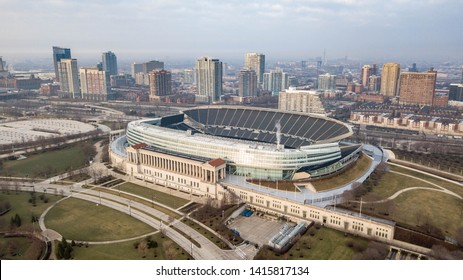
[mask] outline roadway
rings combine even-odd
[[[241,176],[229,175],[225,178],[224,183],[233,185],[237,185],[248,189],[252,189],[253,191],[284,198],[290,200],[314,205],[320,207],[326,207],[324,206],[335,204],[337,199],[341,196],[344,191],[352,189],[353,184],[358,183],[363,183],[375,169],[379,163],[387,160],[387,155],[383,155],[382,150],[375,146],[369,145],[364,145],[363,150],[372,160],[368,170],[361,176],[347,184],[331,190],[320,192],[306,188],[301,187],[299,192],[293,192],[285,191],[264,187],[247,182],[245,177]]]
[[[86,181],[69,185],[64,185],[50,184],[54,181],[59,180],[59,175],[35,184],[33,187],[29,186],[21,186],[18,190],[25,191],[49,192],[56,189],[56,192],[65,197],[49,207],[39,218],[39,225],[45,237],[52,239],[61,239],[60,234],[47,229],[45,222],[45,218],[47,213],[60,202],[71,197],[88,201],[100,205],[105,206],[129,215],[162,232],[180,246],[196,260],[231,260],[252,259],[257,252],[254,246],[244,244],[231,250],[223,250],[218,247],[214,243],[198,232],[182,222],[160,211],[138,202],[112,194],[84,188]],[[200,247],[196,246],[184,236],[189,236],[201,245]],[[176,228],[185,234],[183,235],[173,228]]]

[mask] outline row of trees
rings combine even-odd
[[[384,162],[381,162],[365,181],[362,183],[355,182],[350,190],[345,191],[342,196],[343,202],[348,202],[354,200],[359,200],[363,196],[367,194],[372,191],[374,187],[378,185],[383,176],[388,172],[389,168],[388,164]]]
[[[56,137],[48,138],[43,136],[39,136],[37,140],[33,141],[26,141],[18,142],[11,144],[6,144],[0,145],[0,153],[8,153],[14,150],[26,149],[34,149],[35,151],[47,149],[54,148],[67,141],[75,139],[86,138],[91,138],[99,136],[101,132],[95,129],[94,131],[72,135],[68,135]]]

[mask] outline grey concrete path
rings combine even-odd
[[[395,171],[390,171],[391,173],[400,174],[400,175],[409,177],[426,183],[436,187],[437,188],[423,187],[411,187],[403,189],[398,191],[392,195],[385,199],[374,201],[364,201],[361,203],[365,204],[369,204],[382,203],[396,198],[400,195],[406,192],[414,190],[426,190],[440,192],[453,196],[463,201],[463,197],[439,185],[421,178],[416,177],[411,175]],[[350,201],[353,202],[360,203],[360,201]]]
[[[55,185],[43,181],[37,184],[33,189],[38,192],[45,192],[51,188],[56,188],[60,194],[67,196],[51,206],[43,213],[39,219],[39,224],[43,232],[48,232],[44,222],[45,216],[52,207],[58,203],[70,197],[81,199],[106,206],[121,212],[126,213],[162,232],[189,253],[196,259],[202,259],[206,260],[217,259],[252,259],[257,252],[252,245],[241,246],[232,250],[223,250],[219,248],[211,241],[190,227],[162,212],[138,202],[111,194],[105,193],[90,189],[84,189],[77,183],[71,186]],[[199,243],[201,247],[196,246],[174,228],[176,228]],[[20,187],[24,191],[32,191],[32,187]],[[60,238],[59,234],[54,237]]]

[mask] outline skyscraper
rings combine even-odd
[[[381,78],[381,93],[385,96],[394,97],[397,93],[398,81],[400,73],[400,64],[396,63],[387,63],[383,65],[383,66]]]
[[[240,70],[239,77],[239,96],[242,97],[255,97],[257,94],[257,76],[255,71],[254,70],[246,69],[247,68]]]
[[[7,70],[6,71],[5,63],[2,59],[2,57],[0,57],[0,78],[4,78],[8,77],[8,73],[9,74]]]
[[[289,86],[289,75],[288,75],[280,70],[271,70],[270,73],[264,73],[263,85],[263,89],[272,92],[272,95],[276,96],[280,93],[279,92],[284,90],[288,88]]]
[[[458,101],[463,102],[463,83],[459,84],[450,84],[449,91],[449,100],[452,101]]]
[[[58,67],[59,78],[61,86],[60,93],[60,97],[65,98],[80,98],[80,94],[79,73],[76,59],[61,58],[57,65]]]
[[[154,61],[151,61],[143,63],[133,63],[132,66],[132,77],[135,78],[136,74],[141,72],[142,73],[147,74],[152,71],[155,70],[160,70],[164,69],[164,62],[157,61],[153,60]]]
[[[214,59],[207,57],[203,57],[198,59],[196,63],[196,73],[197,93],[195,97],[196,102],[205,103],[209,103],[219,101],[222,94],[222,63],[218,59]]]
[[[68,48],[64,48],[53,46],[53,57],[54,65],[55,77],[56,81],[60,81],[60,76],[58,70],[58,64],[61,60],[62,59],[70,59],[71,57],[71,50]]]
[[[149,74],[149,84],[150,90],[149,97],[150,101],[156,101],[160,99],[160,97],[171,95],[171,72],[164,70],[154,70],[156,71],[151,71]]]
[[[365,65],[362,67],[361,76],[361,82],[363,86],[363,87],[367,88],[369,85],[369,78],[372,74],[373,76],[373,68],[369,65]]]
[[[82,96],[83,99],[93,101],[106,101],[110,95],[111,91],[109,74],[105,71],[97,68],[80,68],[79,72],[80,74],[80,81]]]
[[[437,74],[437,72],[432,69],[426,73],[404,72],[400,74],[400,90],[399,101],[401,104],[422,105],[427,105],[432,106],[434,97]]]
[[[113,52],[109,51],[107,52],[103,52],[102,57],[102,62],[103,70],[109,75],[117,75],[118,73],[117,58],[115,54]]]
[[[133,79],[137,78],[136,77],[136,74],[142,72],[143,72],[143,68],[142,63],[133,63],[131,66],[131,70]]]
[[[332,75],[328,73],[327,74],[319,75],[318,80],[318,89],[323,90],[335,90],[336,88],[336,75]]]
[[[153,61],[146,62],[142,64],[142,69],[143,73],[147,74],[152,71],[155,70],[163,70],[164,68],[164,62],[158,61],[153,60]]]
[[[368,90],[371,91],[375,92],[379,92],[380,90],[381,81],[381,77],[376,75],[371,75],[369,78]]]
[[[186,84],[193,84],[195,80],[195,74],[194,70],[189,69],[185,69],[183,72],[183,82]]]
[[[255,71],[257,76],[258,81],[259,85],[263,83],[263,77],[265,70],[265,56],[264,54],[254,53],[247,53],[245,56],[245,63],[244,67]]]

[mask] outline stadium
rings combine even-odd
[[[343,167],[345,162],[349,161],[358,150],[358,146],[342,146],[340,141],[352,135],[352,131],[350,127],[336,120],[316,115],[312,115],[294,112],[287,112],[271,109],[244,107],[211,106],[188,109],[176,115],[154,119],[134,121],[128,124],[126,135],[127,142],[129,146],[143,143],[168,152],[212,159],[221,158],[227,162],[227,174],[245,176],[249,178],[273,180],[291,180],[295,178],[313,177],[317,175],[332,173]]]
[[[325,207],[337,202],[344,191],[352,188],[352,182],[342,186],[335,186],[330,190],[318,192],[310,188],[310,178],[326,177],[338,172],[357,160],[361,152],[372,158],[369,170],[354,181],[362,183],[382,160],[381,150],[371,146],[364,146],[345,143],[341,140],[352,135],[350,127],[338,121],[321,116],[259,108],[218,106],[189,108],[178,114],[154,119],[139,120],[129,123],[125,135],[113,134],[110,149],[111,164],[114,168],[124,172],[129,180],[148,186],[155,186],[170,192],[174,191],[189,195],[190,199],[204,203],[208,201],[234,203],[241,202],[251,209],[264,213],[270,217],[275,217],[298,223],[316,222],[332,228],[367,237],[389,240],[394,236],[394,225],[389,222],[332,210]],[[295,188],[291,191],[279,189],[278,183],[281,180]],[[263,181],[276,181],[276,188],[264,186]]]

